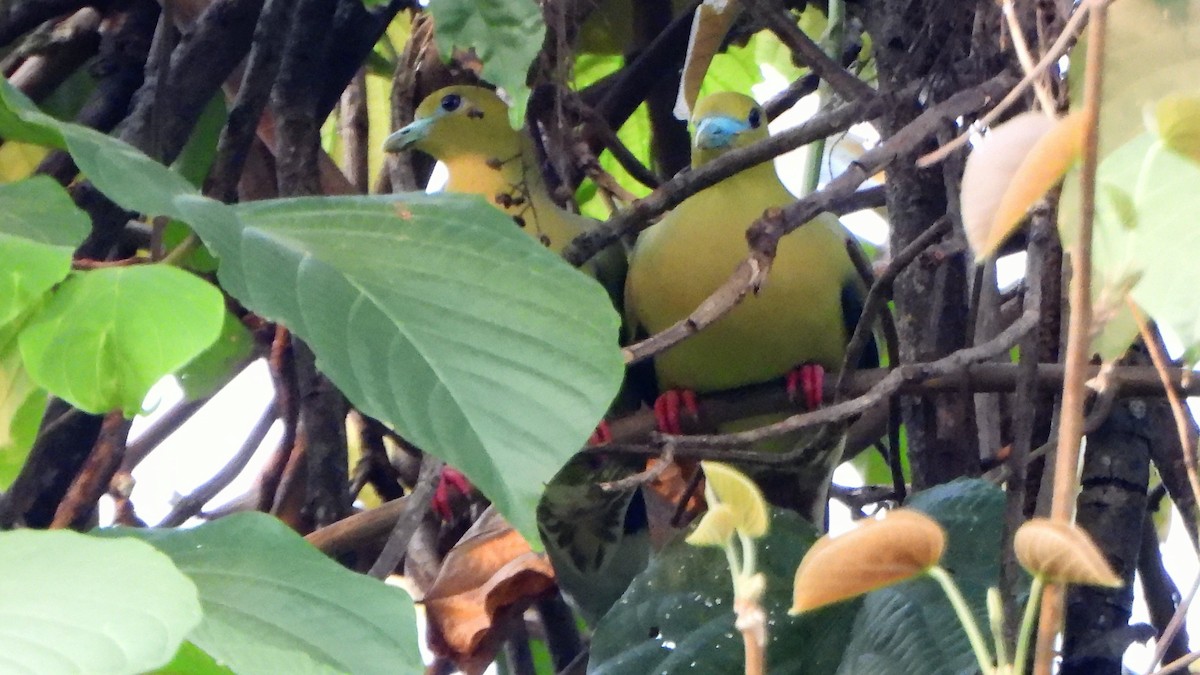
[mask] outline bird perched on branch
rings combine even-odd
[[[765,286],[711,325],[654,357],[654,367],[661,392],[655,406],[661,430],[678,434],[680,409],[694,409],[695,395],[785,378],[792,394],[802,393],[809,408],[819,406],[824,371],[840,368],[848,341],[861,313],[865,288],[846,250],[851,237],[835,216],[826,212],[781,239]],[[631,258],[625,301],[628,320],[654,334],[686,317],[727,280],[747,253],[746,229],[768,209],[784,207],[795,201],[768,162],[745,170],[690,197],[639,236]],[[767,137],[767,118],[755,100],[737,93],[717,93],[698,102],[694,113],[693,168]],[[830,476],[841,455],[841,445],[812,448],[797,464],[752,472],[772,502],[795,509],[818,525],[822,525]],[[759,443],[754,449],[788,451],[813,435],[803,433]],[[744,430],[779,420],[782,416],[765,416],[722,426],[721,432]],[[874,366],[879,359],[873,344],[861,366]]]
[[[418,106],[412,123],[396,131],[385,140],[384,149],[393,153],[415,148],[446,164],[449,175],[446,191],[479,195],[512,217],[513,221],[527,233],[558,254],[573,238],[598,224],[594,220],[566,210],[554,202],[546,186],[531,137],[523,130],[513,129],[509,122],[508,107],[495,92],[480,86],[456,85],[435,91]],[[626,253],[619,244],[604,250],[582,269],[602,283],[617,301],[621,298],[627,264]]]

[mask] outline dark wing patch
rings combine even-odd
[[[862,316],[865,298],[861,287],[855,279],[847,282],[842,289],[841,300],[844,325],[846,329],[847,340],[851,336]],[[870,338],[862,353],[858,363],[853,366],[860,369],[869,369],[879,367],[880,360],[878,347],[873,330]]]

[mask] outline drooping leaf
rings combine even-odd
[[[195,583],[204,612],[203,622],[187,637],[198,647],[239,674],[332,672],[369,673],[421,672],[423,666],[416,642],[415,615],[411,599],[402,590],[347,570],[325,556],[276,519],[259,513],[235,514],[188,530],[119,528],[100,532],[103,536],[140,539],[166,554]]]
[[[331,198],[288,200],[243,205],[233,212],[195,199],[193,224],[220,257],[222,285],[257,313],[282,321],[313,347],[320,367],[363,412],[393,424],[401,434],[460,469],[529,540],[536,541],[535,507],[543,486],[586,440],[620,385],[621,359],[617,346],[618,319],[601,287],[514,228],[507,218],[478,198],[455,195],[403,195],[389,198]]]
[[[1058,183],[1079,157],[1082,140],[1082,115],[1075,113],[1061,119],[1050,119],[1043,113],[1031,112],[1020,114],[994,129],[967,158],[966,168],[962,175],[962,222],[977,259],[992,257],[1021,221],[1029,209]]]
[[[843,661],[837,672],[842,675],[907,675],[918,672],[934,675],[958,675],[965,672],[975,672],[978,666],[968,641],[941,588],[931,579],[923,577],[872,592],[865,596]],[[946,530],[948,545],[941,565],[951,572],[981,625],[986,625],[986,588],[998,584],[1004,497],[1002,491],[985,481],[974,479],[962,479],[915,494],[906,504],[933,517]]]
[[[742,637],[734,626],[733,597],[728,564],[722,551],[716,548],[696,548],[678,540],[653,557],[647,570],[638,576],[610,612],[598,623],[594,635],[588,672],[593,675],[696,674],[724,675],[744,671]],[[847,603],[795,617],[786,615],[791,602],[791,580],[796,564],[817,536],[815,529],[793,512],[776,510],[771,513],[771,530],[759,541],[758,570],[764,574],[767,589],[761,601],[768,620],[767,667],[772,675],[834,672],[841,659],[859,603]]]
[[[914,510],[900,509],[891,512],[881,519],[862,522],[852,531],[833,537],[825,536],[811,548],[797,569],[794,583],[792,613],[799,613],[857,597],[867,592],[917,577],[939,562],[946,545],[946,534],[932,518]]]
[[[737,0],[704,0],[695,10],[684,61],[678,95],[674,110],[675,117],[682,120],[689,120],[709,68],[728,31],[742,10],[742,4]]]
[[[164,167],[130,146],[88,127],[58,121],[38,110],[32,102],[5,80],[0,80],[0,136],[8,140],[19,140],[54,148],[68,150],[84,175],[106,194],[123,207],[149,215],[173,215],[176,210],[171,203],[178,195],[195,193],[194,189],[183,176]]]
[[[522,534],[536,543],[534,508],[542,486],[586,440],[617,390],[624,366],[617,346],[618,318],[601,287],[512,227],[511,221],[479,199],[455,195],[296,200],[231,207],[200,197],[183,178],[117,140],[43,116],[5,82],[0,86],[0,135],[12,132],[68,145],[81,170],[122,207],[139,212],[171,216],[190,224],[221,262],[221,286],[253,311],[284,323],[315,349],[319,366],[359,409],[398,428],[418,445],[463,470]]]
[[[694,529],[688,536],[686,540],[690,545],[697,546],[723,547],[727,545],[736,532],[738,519],[733,508],[726,504],[711,504]]]
[[[42,310],[31,318],[18,337],[21,355],[33,381],[80,409],[97,414],[119,408],[130,416],[140,412],[142,401],[152,385],[203,352],[219,336],[224,312],[223,296],[213,286],[181,270],[164,265],[141,265],[137,266],[104,268],[73,275],[61,284]]]
[[[202,620],[196,586],[165,556],[140,541],[108,541],[73,532],[20,530],[0,533],[0,670],[12,673],[139,673],[167,664],[185,637]]]
[[[36,177],[15,183],[0,186],[0,327],[14,319],[69,273],[74,249],[83,241],[90,228],[90,221],[85,213],[76,207],[63,188],[49,177]]]
[[[1027,112],[1016,116],[993,129],[974,149],[968,158],[962,180],[962,212],[964,228],[976,258],[980,260],[992,256],[1015,229],[1032,205],[1061,180],[1080,152],[1082,132],[1079,113],[1055,120],[1039,112]]]
[[[1023,524],[1014,535],[1013,544],[1017,559],[1026,570],[1053,583],[1083,584],[1119,588],[1124,583],[1113,571],[1104,556],[1086,531],[1071,523],[1053,521],[1046,518],[1034,518]]]
[[[481,3],[470,0],[431,0],[428,8],[434,19],[435,38],[443,59],[449,59],[455,48],[473,49],[483,65],[481,74],[484,79],[504,89],[511,99],[510,121],[514,127],[523,126],[526,106],[529,96],[526,76],[535,57],[541,49],[545,31],[545,25],[540,8],[534,0],[497,0]]]
[[[429,644],[436,654],[449,658],[465,672],[482,672],[494,659],[503,642],[509,619],[529,606],[535,599],[554,587],[554,573],[545,556],[533,553],[527,542],[492,509],[488,509],[447,554],[435,580],[423,597],[430,634]]]

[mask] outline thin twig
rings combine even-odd
[[[1150,668],[1161,661],[1167,648],[1171,643],[1186,619],[1188,609],[1200,588],[1200,575],[1197,575],[1188,592],[1179,602],[1174,615],[1163,633],[1158,639],[1154,658],[1151,662]],[[1159,673],[1174,672],[1176,668],[1174,663],[1170,664],[1171,670],[1164,669]]]
[[[1063,30],[1051,47],[1033,69],[1027,73],[995,107],[974,124],[972,128],[985,128],[989,126],[1013,104],[1023,96],[1025,92],[1047,69],[1056,64],[1070,46],[1077,32],[1081,30],[1089,13],[1100,7],[1105,6],[1111,0],[1083,0],[1069,19]],[[967,129],[955,139],[918,159],[916,163],[919,168],[926,168],[945,159],[953,152],[967,143],[973,133],[973,129]]]
[[[868,98],[876,95],[875,90],[846,70],[822,51],[822,49],[798,27],[777,2],[768,2],[764,0],[745,0],[754,14],[790,49],[793,54],[823,80],[840,96],[847,100],[859,100]]]
[[[662,436],[663,441],[676,444],[676,451],[693,447],[727,448],[750,444],[807,428],[844,420],[878,404],[900,390],[903,383],[922,380],[961,371],[966,365],[992,358],[1007,351],[1027,332],[1037,326],[1038,312],[1025,312],[1012,324],[989,341],[979,345],[959,350],[947,356],[921,366],[910,364],[899,366],[889,372],[881,381],[865,394],[856,398],[813,411],[790,416],[782,421],[748,431],[716,435]],[[769,463],[786,463],[802,455],[806,448],[784,453],[774,453],[778,459]]]
[[[1025,73],[1032,72],[1036,66],[1033,61],[1031,53],[1015,11],[1013,0],[1003,0],[1001,4],[1001,12],[1006,21],[1013,41],[1014,50]],[[1039,77],[1033,83],[1035,94],[1044,112],[1048,115],[1053,116],[1057,107],[1046,86],[1044,80]]]
[[[352,515],[316,530],[305,536],[306,540],[316,548],[331,556],[336,556],[346,551],[376,542],[390,533],[399,518],[411,502],[407,497],[386,502],[378,507]]]
[[[873,332],[874,317],[886,307],[891,291],[892,284],[898,275],[928,247],[938,240],[951,229],[951,219],[941,218],[908,244],[889,261],[885,269],[876,278],[868,292],[863,304],[862,314],[847,345],[845,355],[834,388],[834,400],[839,399],[845,375],[853,364],[857,364]]]
[[[998,76],[972,89],[961,92],[924,112],[888,139],[865,153],[824,188],[782,209],[770,209],[746,230],[750,251],[730,277],[707,298],[692,314],[661,332],[624,349],[626,363],[634,363],[667,349],[712,323],[729,311],[762,282],[769,269],[779,238],[800,227],[824,211],[838,211],[839,201],[853,194],[862,183],[892,162],[905,155],[939,129],[946,121],[981,107],[989,101],[992,92],[1005,90],[1011,77]],[[781,134],[743,149],[734,151],[687,174],[677,177],[646,199],[638,202],[628,211],[576,239],[567,249],[574,247],[586,238],[615,226],[620,227],[627,214],[635,214],[625,222],[636,222],[636,212],[644,210],[643,205],[653,202],[652,208],[671,208],[677,204],[676,186],[682,186],[681,178],[706,186],[716,183],[712,167],[719,165],[724,172],[728,166],[754,165],[760,152],[756,150],[788,134]],[[571,260],[569,253],[564,250],[564,256]],[[728,163],[737,158],[738,164]]]
[[[1079,450],[1083,435],[1083,409],[1086,396],[1085,371],[1090,353],[1089,347],[1092,318],[1091,290],[1092,232],[1095,210],[1096,175],[1098,164],[1098,127],[1103,78],[1106,30],[1106,7],[1099,3],[1092,11],[1088,29],[1089,45],[1084,73],[1084,93],[1082,111],[1084,131],[1080,177],[1081,205],[1079,223],[1070,251],[1071,273],[1069,293],[1069,316],[1060,425],[1054,470],[1053,493],[1050,516],[1054,521],[1071,522],[1078,488]],[[1034,662],[1034,675],[1050,675],[1054,658],[1054,643],[1062,623],[1065,590],[1061,584],[1049,584],[1043,597]]]
[[[273,400],[267,407],[260,418],[244,440],[242,445],[218,472],[188,495],[180,499],[158,525],[158,527],[177,527],[202,511],[205,505],[233,481],[244,469],[257,450],[279,416],[279,405]]]
[[[410,540],[420,523],[431,508],[431,499],[445,463],[428,453],[423,458],[417,485],[406,500],[408,507],[397,518],[386,543],[378,557],[368,572],[370,576],[380,579],[384,579],[393,572],[402,558]]]
[[[652,482],[658,479],[674,461],[674,447],[670,444],[666,444],[657,462],[645,470],[618,480],[603,482],[599,484],[600,488],[605,491],[615,492],[633,489]]]
[[[112,478],[119,468],[124,453],[131,420],[125,418],[120,409],[105,415],[95,445],[56,509],[50,528],[83,527],[93,511],[97,502],[107,489]]]
[[[1200,479],[1197,475],[1196,462],[1196,450],[1189,432],[1190,424],[1190,416],[1177,392],[1171,385],[1170,365],[1158,339],[1152,332],[1145,315],[1132,299],[1126,297],[1126,303],[1136,321],[1142,341],[1163,384],[1164,391],[1172,411],[1183,454],[1184,463],[1188,479],[1194,494],[1200,495]]]

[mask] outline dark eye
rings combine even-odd
[[[441,108],[447,112],[452,112],[460,107],[462,100],[460,95],[456,94],[449,94],[444,96],[441,102]]]
[[[750,111],[747,121],[751,128],[758,128],[761,123],[761,111],[757,108]]]

